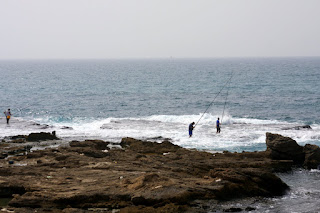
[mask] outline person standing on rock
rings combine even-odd
[[[221,129],[220,130],[220,125],[219,116],[216,122],[216,126],[217,132],[215,133],[220,133]]]
[[[192,132],[195,127],[194,126],[195,122],[192,122],[189,126],[189,137],[192,137]]]
[[[11,115],[10,109],[9,109],[3,113],[5,114],[7,120],[7,124],[9,124],[9,122]]]

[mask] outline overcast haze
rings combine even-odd
[[[156,58],[177,57],[181,58],[190,57],[261,57],[294,56],[320,56],[320,0],[193,0],[93,0],[0,0],[0,59],[32,59],[105,58]]]

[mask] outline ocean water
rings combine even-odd
[[[189,148],[212,151],[260,151],[266,149],[265,140],[266,132],[278,133],[292,138],[302,145],[307,143],[320,145],[320,57],[314,58],[245,58],[213,59],[170,59],[124,60],[60,60],[0,61],[0,108],[4,111],[9,107],[13,115],[9,125],[6,124],[4,114],[0,119],[0,139],[9,136],[43,131],[47,132],[56,131],[58,137],[68,140],[101,139],[118,143],[124,137],[131,137],[156,141],[165,138],[170,138],[174,144]],[[317,171],[298,170],[291,173],[278,175],[292,188],[286,196],[275,198],[256,198],[212,206],[213,213],[231,207],[252,207],[254,212],[320,212],[318,199],[320,190],[318,182],[320,178]],[[198,123],[192,138],[188,138],[188,125],[192,122]],[[215,133],[215,122],[218,116],[222,121],[221,135]],[[295,128],[303,125],[310,125],[312,129]],[[230,78],[231,82],[226,84]]]
[[[219,151],[223,150],[236,151],[246,151],[265,150],[265,132],[277,133],[291,137],[302,145],[308,143],[320,145],[320,58],[314,58],[250,58],[208,59],[170,59],[94,60],[60,60],[0,61],[0,109],[5,110],[10,107],[13,115],[10,125],[6,125],[4,115],[0,120],[0,137],[44,131],[56,131],[58,136],[65,139],[100,139],[118,142],[124,137],[154,140],[164,138],[171,138],[173,143],[188,148]],[[188,138],[188,125],[192,122],[198,122],[192,138]],[[215,133],[215,122],[218,116],[222,121],[221,135]],[[313,129],[298,129],[293,127],[309,124]],[[230,78],[231,82],[226,84]]]

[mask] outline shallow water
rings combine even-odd
[[[237,208],[242,209],[244,212],[259,213],[313,213],[320,212],[319,200],[320,194],[320,187],[319,183],[320,177],[320,170],[312,170],[310,171],[302,169],[296,169],[291,172],[287,173],[279,173],[277,174],[283,181],[289,185],[290,189],[284,196],[277,197],[271,198],[260,198],[258,197],[246,199],[227,202],[223,202],[218,204],[212,204],[208,212],[224,212],[224,210],[232,208]],[[249,211],[245,211],[248,207],[252,210]]]

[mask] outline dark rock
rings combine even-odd
[[[34,158],[38,158],[42,157],[46,155],[46,153],[41,151],[34,151],[36,152],[31,152],[27,154],[27,158],[30,159]]]
[[[108,146],[111,143],[100,140],[87,140],[82,142],[74,141],[73,141],[69,143],[70,147],[88,147],[98,150],[104,150],[109,149]]]
[[[76,152],[80,154],[83,154],[88,157],[98,158],[102,158],[111,155],[107,152],[103,152],[100,150],[96,150],[89,147],[72,147],[71,146],[70,151]]]
[[[72,127],[64,126],[60,128],[63,129],[73,130],[73,128]]]
[[[20,195],[25,193],[26,191],[24,187],[22,186],[13,185],[5,186],[0,185],[0,197],[12,197],[13,194],[20,194]]]
[[[233,208],[225,209],[224,212],[240,212],[243,210],[241,208],[231,207]]]
[[[8,144],[1,144],[4,146],[0,146],[0,151],[1,149],[0,155],[0,159],[3,159],[9,156],[10,155],[18,155],[23,154],[31,149],[32,147],[28,145],[26,146],[11,146]]]
[[[234,170],[221,168],[219,169],[214,169],[210,171],[210,176],[213,178],[220,178],[220,180],[224,180],[224,187],[216,192],[217,197],[227,200],[231,198],[243,197],[252,196],[266,196],[283,195],[288,188],[288,186],[278,177],[272,173],[260,169],[250,168],[242,168]]]
[[[295,129],[293,130],[307,129],[312,129],[310,125],[301,125],[303,126],[298,126],[290,127],[282,128],[282,130],[290,130]]]
[[[13,136],[5,137],[3,142],[12,143],[25,143],[26,141],[27,136],[25,135],[15,135],[17,136]]]
[[[159,140],[164,141],[172,141],[172,139],[170,138],[165,138],[161,136],[156,137],[148,138],[148,140],[152,140],[161,141]]]
[[[270,153],[271,158],[277,160],[293,160],[295,164],[303,164],[305,156],[304,155],[302,146],[298,145],[296,141],[288,137],[284,137],[284,136],[278,134],[266,133],[266,139],[267,149]]]
[[[301,126],[298,126],[294,129],[299,129],[297,130],[302,129],[312,129],[310,125],[305,125]]]
[[[141,197],[133,197],[132,200],[133,204],[136,205],[150,205],[150,203],[145,198],[140,196]]]
[[[46,125],[41,125],[43,126],[39,129],[46,129],[50,128],[50,126],[45,124]]]
[[[26,139],[19,138],[19,139],[12,140],[11,143],[25,143],[26,141]]]
[[[109,144],[109,142],[107,142],[99,140],[87,140],[82,142],[74,141],[70,142],[70,150],[71,150],[80,154],[84,154],[85,156],[97,158],[102,158],[110,155],[109,153],[104,151],[105,150],[109,150],[108,146]]]
[[[17,147],[13,147],[7,148],[7,150],[5,151],[7,151],[9,155],[16,155],[22,153],[26,153],[24,152],[31,151],[29,150],[33,147],[29,146],[19,146]]]
[[[25,198],[23,202],[24,203],[19,202],[19,198],[22,196],[16,196],[9,202],[9,206],[16,207],[21,208],[19,207],[36,208],[40,208],[41,206],[41,198],[38,197],[33,195],[31,192],[27,192],[24,194]]]
[[[18,135],[14,136],[11,136],[10,139],[13,140],[21,139],[25,139],[28,137],[25,135]]]
[[[318,146],[309,144],[306,144],[304,147],[303,151],[305,154],[305,156],[304,167],[308,169],[317,169],[319,164],[320,164],[320,148]]]
[[[0,153],[0,159],[4,159],[9,155],[7,153]]]
[[[254,208],[249,206],[249,207],[246,208],[245,211],[253,211],[257,209]]]
[[[30,142],[40,141],[51,140],[59,140],[59,138],[58,138],[54,135],[50,133],[42,132],[38,133],[32,133],[28,135],[26,140]]]

